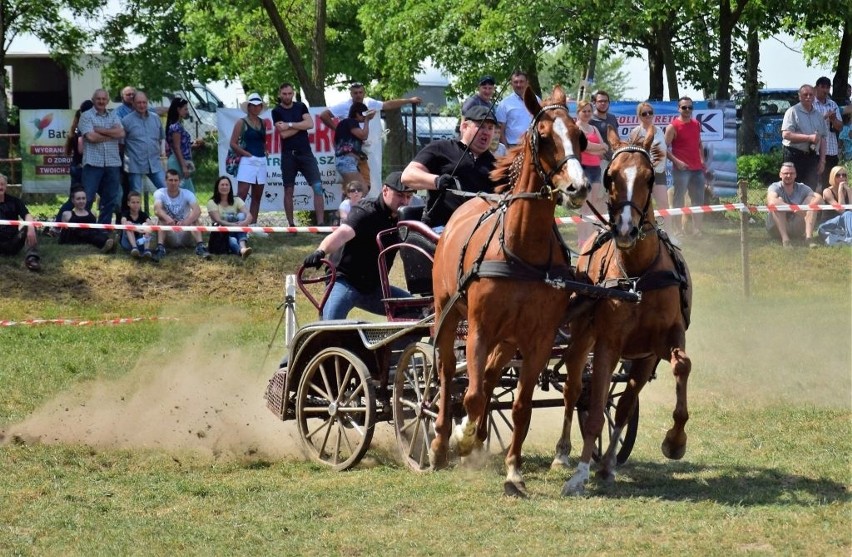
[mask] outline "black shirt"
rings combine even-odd
[[[5,220],[24,220],[28,212],[24,203],[18,198],[7,193],[3,202],[0,202],[0,219]],[[8,226],[0,226],[0,240],[10,240],[18,234],[18,226],[6,225]]]
[[[344,245],[340,261],[337,266],[337,272],[346,278],[355,289],[362,293],[370,293],[380,287],[380,281],[378,263],[379,248],[376,239],[377,233],[396,227],[398,220],[398,216],[393,216],[380,195],[377,199],[366,199],[353,206],[344,223],[353,228],[356,235]],[[387,264],[389,269],[392,262],[392,258]]]
[[[295,100],[290,108],[285,108],[280,104],[273,108],[272,113],[273,125],[279,121],[293,123],[303,122],[303,114],[309,114],[308,108],[305,104]],[[297,151],[303,153],[312,153],[307,130],[299,130],[295,135],[281,140],[281,147],[282,151]]]
[[[474,193],[482,192],[493,193],[494,185],[488,177],[495,164],[495,158],[489,150],[476,157],[462,141],[446,139],[431,142],[415,156],[414,160],[426,167],[429,172],[437,175],[450,174],[458,178],[462,190]],[[423,218],[423,222],[432,227],[444,226],[454,211],[469,198],[443,191],[429,190]]]

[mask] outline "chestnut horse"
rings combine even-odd
[[[576,267],[577,280],[587,280],[602,286],[625,285],[641,293],[641,303],[634,304],[612,299],[599,299],[589,315],[584,315],[570,320],[571,343],[565,355],[567,378],[564,390],[566,408],[562,436],[558,444],[554,465],[566,463],[570,447],[570,429],[573,410],[581,391],[581,375],[589,353],[593,352],[591,390],[589,416],[583,432],[583,448],[576,471],[564,485],[563,495],[583,493],[589,474],[590,461],[604,423],[604,412],[613,370],[621,358],[631,360],[628,386],[619,400],[609,447],[600,460],[599,477],[613,481],[620,435],[634,410],[638,395],[662,359],[669,359],[676,382],[676,404],[673,414],[674,425],[668,431],[662,444],[662,454],[671,459],[679,459],[685,454],[687,437],[684,428],[688,419],[687,400],[687,382],[692,363],[685,351],[685,332],[689,324],[691,300],[691,283],[688,270],[679,252],[656,225],[651,201],[654,182],[654,161],[660,154],[658,149],[651,150],[651,135],[641,144],[623,144],[614,130],[610,129],[608,139],[615,153],[603,179],[608,196],[609,223],[607,229],[588,241]]]
[[[482,196],[466,202],[452,215],[437,245],[433,269],[433,283],[437,321],[435,339],[439,360],[440,394],[435,436],[429,453],[434,467],[446,466],[452,416],[449,407],[456,369],[455,345],[457,325],[466,318],[468,325],[466,352],[468,386],[463,401],[467,416],[454,432],[462,457],[481,447],[486,434],[486,413],[489,397],[508,360],[519,350],[523,359],[512,415],[514,428],[506,459],[508,471],[504,489],[508,495],[526,496],[521,470],[521,449],[530,421],[532,395],[538,378],[550,356],[557,328],[564,319],[569,294],[563,281],[573,278],[570,258],[554,227],[554,211],[559,194],[573,207],[581,205],[590,188],[578,158],[586,139],[567,111],[563,90],[557,86],[541,106],[529,88],[524,95],[525,106],[534,117],[522,144],[512,149],[491,174],[492,180],[509,184],[499,189],[502,195]]]

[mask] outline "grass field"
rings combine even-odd
[[[848,248],[782,250],[755,228],[751,234],[751,298],[743,297],[738,232],[718,220],[718,228],[683,246],[695,283],[695,301],[687,348],[694,362],[690,385],[689,445],[683,461],[666,461],[659,449],[674,403],[674,381],[665,365],[643,393],[637,445],[613,484],[590,483],[587,497],[566,499],[558,495],[568,473],[548,470],[561,418],[555,409],[535,412],[526,446],[524,469],[530,500],[512,500],[502,497],[503,463],[496,456],[480,471],[457,466],[434,474],[414,474],[398,461],[391,426],[381,423],[368,456],[353,470],[338,474],[303,459],[294,423],[278,421],[264,406],[263,392],[283,353],[279,323],[284,278],[319,241],[317,236],[277,236],[255,242],[256,254],[244,262],[228,257],[205,262],[188,253],[171,253],[159,266],[138,264],[122,254],[104,256],[86,248],[43,241],[44,272],[37,276],[22,269],[20,258],[0,258],[5,297],[0,303],[0,320],[144,318],[127,325],[15,326],[0,328],[0,385],[0,555],[217,555],[269,553],[287,555],[687,554],[698,555],[849,555],[852,550],[852,410],[852,251]],[[300,299],[300,322],[315,318]]]

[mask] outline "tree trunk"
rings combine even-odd
[[[662,101],[664,97],[663,77],[664,75],[664,66],[661,53],[655,44],[647,47],[649,70],[649,92],[648,99],[653,100]]]
[[[832,91],[834,100],[839,104],[845,100],[846,96],[846,86],[849,82],[849,74],[850,62],[852,62],[852,15],[846,17],[844,24],[843,33],[841,40],[838,58],[838,70],[834,76]]]
[[[744,87],[744,99],[742,104],[741,121],[738,142],[740,154],[753,154],[757,152],[758,146],[755,124],[758,112],[758,85],[760,56],[759,51],[759,38],[756,24],[751,24],[748,29],[747,37],[746,73]]]
[[[590,93],[589,88],[593,91],[597,89],[593,84],[595,80],[597,62],[598,44],[598,39],[596,38],[591,41],[589,59],[584,82],[580,87],[578,93],[578,100],[581,100],[587,97]]]
[[[385,124],[388,130],[387,141],[383,150],[383,166],[390,171],[402,170],[411,159],[411,146],[404,127],[401,112],[398,108],[394,110],[384,111]]]
[[[657,44],[665,70],[666,80],[668,86],[669,96],[669,100],[676,100],[680,97],[677,78],[677,69],[674,54],[671,43],[672,39],[668,29],[664,25],[660,25],[656,32]]]

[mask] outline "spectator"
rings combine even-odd
[[[17,227],[9,225],[0,226],[0,255],[8,256],[18,254],[25,245],[26,249],[24,263],[28,270],[36,272],[42,269],[38,250],[37,237],[34,226],[21,226]],[[8,180],[5,175],[0,174],[0,220],[22,220],[31,222],[35,220],[23,202],[18,198],[7,193]]]
[[[608,137],[608,128],[611,127],[618,130],[618,123],[616,117],[609,112],[610,106],[610,95],[605,90],[598,90],[593,93],[591,97],[594,108],[590,124],[595,126],[607,147],[607,151],[602,158],[601,170],[603,171],[607,168],[608,164],[611,159],[612,152]]]
[[[146,232],[127,230],[122,230],[119,242],[122,248],[130,253],[133,258],[137,258],[144,257],[148,259],[152,259],[153,255],[150,249],[150,233]],[[147,213],[141,209],[142,204],[140,191],[132,191],[128,195],[127,208],[123,211],[120,223],[125,226],[131,224],[138,225],[150,225],[152,222]]]
[[[126,86],[121,91],[121,96],[122,102],[115,110],[116,116],[122,121],[126,116],[134,111],[134,100],[137,92],[135,88],[131,86]]]
[[[490,110],[493,104],[493,97],[495,90],[495,81],[493,77],[489,75],[485,75],[480,79],[478,84],[477,93],[467,98],[462,105],[462,114],[474,106],[483,106]]]
[[[64,155],[71,158],[71,162],[69,166],[69,173],[71,180],[68,199],[62,204],[55,217],[54,222],[60,222],[62,213],[71,209],[73,205],[71,198],[70,190],[82,184],[82,180],[83,138],[79,130],[79,121],[82,113],[92,108],[93,104],[91,100],[86,100],[81,105],[79,109],[75,112],[70,129],[67,136],[64,149]],[[54,228],[47,229],[47,234],[51,236],[59,236],[59,228]]]
[[[767,206],[772,207],[779,205],[805,205],[822,202],[822,197],[805,184],[796,182],[796,169],[794,164],[790,161],[782,163],[779,175],[781,180],[770,185],[767,192]],[[769,215],[766,220],[767,229],[772,237],[780,239],[784,247],[791,246],[791,236],[804,236],[804,240],[810,242],[811,247],[817,244],[812,240],[816,211],[804,211],[790,212],[770,211]]]
[[[843,123],[844,125],[838,137],[842,151],[843,162],[849,163],[848,162],[852,161],[852,114],[844,114],[843,119]]]
[[[628,137],[629,142],[643,142],[648,135],[653,136],[652,149],[659,149],[660,158],[655,166],[655,179],[653,191],[654,202],[657,210],[665,210],[669,209],[667,186],[666,170],[667,154],[668,148],[663,130],[654,124],[654,107],[645,101],[637,105],[637,115],[640,123],[632,130]],[[676,245],[681,244],[673,232],[672,216],[664,216],[663,221],[665,230],[672,242]]]
[[[249,211],[253,222],[257,222],[260,206],[267,177],[266,136],[266,128],[263,120],[260,116],[265,108],[265,104],[261,96],[257,93],[251,93],[243,107],[247,115],[235,124],[230,141],[230,146],[240,157],[239,167],[236,178],[238,182],[238,197],[245,200],[249,194],[251,198]],[[282,162],[285,155],[282,150]]]
[[[107,254],[112,251],[115,243],[106,230],[100,229],[72,228],[62,228],[59,238],[59,244],[90,244]],[[79,186],[72,191],[72,209],[63,213],[61,219],[63,223],[95,224],[97,220],[95,215],[87,208],[87,199],[85,189]]]
[[[166,188],[156,190],[154,194],[154,209],[159,225],[174,226],[194,226],[198,225],[201,212],[195,194],[189,190],[181,187],[181,181],[180,176],[176,170],[170,168],[166,173]],[[194,245],[196,255],[204,259],[209,259],[210,255],[202,240],[201,232],[196,230],[190,231],[167,231],[161,230],[157,232],[158,238],[158,245],[154,255],[155,261],[160,261],[166,254],[166,246],[171,248],[190,247]]]
[[[167,168],[177,172],[181,180],[180,187],[194,193],[195,189],[192,177],[195,171],[195,166],[192,160],[192,140],[188,131],[184,127],[182,122],[189,114],[188,100],[175,96],[169,107],[166,122],[166,144],[165,151],[168,158]]]
[[[143,176],[147,176],[158,190],[165,187],[164,174],[161,161],[161,154],[165,137],[162,125],[159,117],[149,111],[147,95],[141,92],[137,92],[133,100],[134,110],[122,119],[122,124],[125,130],[124,151],[130,186],[131,191],[142,192],[142,182]]]
[[[120,121],[115,114],[106,110],[109,100],[108,93],[103,89],[97,89],[92,97],[93,108],[81,114],[79,129],[84,138],[83,157],[82,184],[86,193],[87,203],[86,210],[90,209],[96,195],[100,197],[98,223],[107,224],[111,222],[113,213],[117,210],[121,197],[120,173],[121,163],[119,145],[124,136],[124,130]]]
[[[818,228],[818,235],[825,240],[827,245],[844,245],[852,244],[852,210],[846,209],[841,209],[833,212],[826,213],[827,219]],[[852,204],[852,189],[848,184],[848,170],[842,166],[834,166],[829,173],[829,185],[822,193],[825,203],[829,204],[846,205]]]
[[[681,97],[678,101],[679,115],[672,120],[665,133],[665,140],[669,149],[667,155],[673,164],[672,172],[673,180],[673,207],[680,208],[684,206],[685,196],[688,190],[691,205],[696,206],[704,205],[705,173],[706,167],[701,139],[701,124],[693,118],[694,102],[688,97]],[[700,213],[693,215],[693,234],[702,235],[701,225],[704,216]],[[683,215],[680,227],[675,226],[674,234],[685,230],[689,215]]]
[[[212,198],[207,203],[208,214],[214,225],[226,226],[245,227],[249,226],[252,221],[251,215],[246,209],[244,201],[239,197],[234,196],[232,184],[229,177],[222,175],[217,180]],[[227,251],[246,259],[252,252],[252,248],[247,246],[247,235],[244,231],[223,233],[217,232],[211,233],[210,241],[213,242],[214,234],[225,234],[227,238]]]
[[[385,315],[378,265],[379,248],[376,239],[378,233],[395,227],[398,221],[398,209],[408,204],[414,191],[403,184],[400,172],[393,172],[386,177],[378,198],[366,200],[353,207],[345,222],[321,242],[318,249],[308,256],[303,263],[307,267],[319,267],[325,257],[342,249],[337,268],[337,277],[323,309],[323,320],[345,319],[352,308],[357,307],[378,315]],[[408,297],[409,293],[397,287],[392,287],[392,298]]]
[[[783,154],[784,162],[793,162],[798,177],[815,191],[819,191],[819,184],[818,177],[825,167],[827,125],[822,115],[814,106],[814,88],[806,84],[800,87],[798,93],[800,102],[787,109],[782,122],[782,134]]]
[[[838,133],[843,127],[842,114],[838,105],[828,94],[831,87],[831,80],[824,76],[817,79],[814,91],[815,97],[813,103],[814,108],[821,113],[825,121],[827,129],[825,148],[825,161],[818,186],[820,192],[828,186],[829,170],[837,165],[839,161]]]
[[[403,171],[402,178],[407,187],[417,190],[428,190],[426,207],[422,221],[438,231],[442,230],[452,214],[467,198],[445,190],[458,189],[474,193],[483,192],[492,193],[494,187],[488,175],[494,167],[495,159],[489,148],[498,123],[488,109],[478,106],[468,110],[461,125],[461,136],[459,140],[447,139],[432,141],[416,155]]]
[[[590,124],[592,116],[592,106],[588,101],[580,100],[577,104],[577,125],[585,135],[588,142],[586,149],[581,153],[581,164],[585,174],[591,185],[591,190],[586,202],[581,209],[581,214],[587,218],[594,214],[589,204],[593,206],[598,213],[602,214],[606,212],[606,198],[601,179],[601,157],[607,152],[608,148],[596,127]],[[582,248],[595,229],[595,225],[585,220],[577,225],[578,236],[578,246]]]
[[[357,205],[364,197],[365,190],[366,186],[359,181],[349,181],[344,187],[344,199],[339,206],[338,212],[340,221],[341,223],[347,218],[352,206]]]
[[[522,135],[526,132],[532,120],[532,116],[527,109],[523,99],[524,93],[528,85],[528,78],[525,72],[517,70],[511,75],[511,84],[514,92],[500,102],[496,111],[496,122],[500,125],[501,141],[506,147],[510,149],[520,143]],[[542,101],[537,95],[537,100]]]
[[[363,150],[363,142],[367,140],[369,133],[369,121],[376,115],[375,111],[369,111],[364,103],[354,102],[350,108],[348,117],[338,122],[334,133],[335,155],[335,165],[343,183],[358,181],[365,183],[369,183],[370,172],[366,154]],[[361,124],[367,124],[362,129]]]

